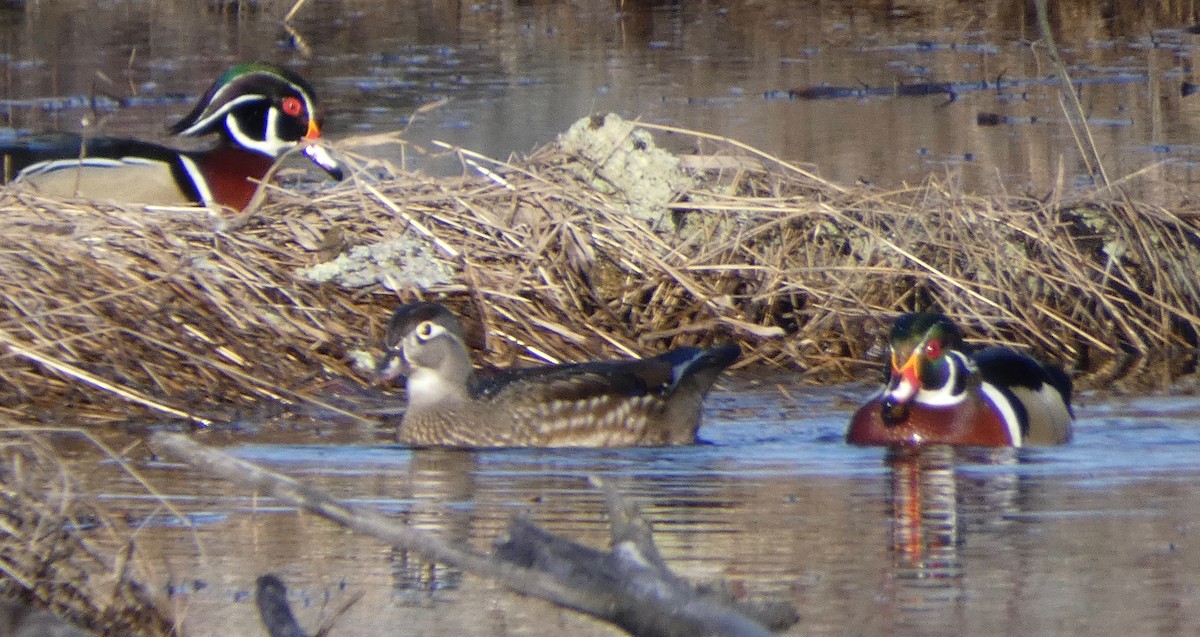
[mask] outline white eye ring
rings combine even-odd
[[[424,321],[416,328],[415,332],[418,338],[422,340],[427,340],[435,335],[436,330],[433,322],[429,321]]]

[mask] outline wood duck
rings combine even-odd
[[[1027,356],[1001,346],[968,351],[960,331],[946,316],[932,312],[901,315],[890,333],[890,379],[883,389],[853,415],[846,437],[848,443],[864,445],[936,444],[1019,447],[1028,444],[1061,444],[1071,439],[1071,380],[1061,369],[1040,363]]]
[[[273,164],[285,151],[302,144],[304,154],[337,181],[344,177],[338,162],[321,146],[311,143],[320,137],[316,96],[311,86],[294,72],[261,63],[248,63],[232,67],[213,84],[190,113],[170,128],[172,133],[190,138],[218,134],[218,143],[209,150],[185,151],[134,139],[83,136],[70,133],[53,133],[20,137],[0,143],[3,182],[20,182],[45,195],[158,205],[218,205],[242,211]]]
[[[703,399],[720,372],[734,362],[741,352],[735,343],[709,349],[682,347],[651,358],[592,362],[509,369],[487,377],[476,376],[469,359],[459,319],[446,308],[436,303],[416,302],[398,307],[390,321],[385,342],[386,353],[377,370],[377,382],[387,382],[405,374],[408,405],[397,432],[399,442],[417,446],[486,447],[600,447],[693,444],[699,426]]]

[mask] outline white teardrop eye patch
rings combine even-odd
[[[432,321],[425,321],[417,326],[416,333],[421,340],[427,340],[435,335],[436,327]]]

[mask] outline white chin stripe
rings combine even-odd
[[[956,388],[959,384],[962,375],[970,365],[970,361],[959,352],[951,351],[946,355],[950,358],[949,363],[950,374],[943,386],[931,389],[922,387],[916,393],[915,402],[931,406],[951,406],[959,404],[965,400],[966,392],[956,392]]]
[[[1022,437],[1019,419],[1008,398],[994,385],[985,382],[981,384],[981,389],[989,401],[1000,414],[1003,419],[1014,447],[1022,446]]]
[[[912,399],[913,395],[917,393],[917,388],[910,383],[907,379],[902,378],[895,388],[884,394],[897,402],[904,403]]]
[[[226,125],[233,139],[241,146],[274,158],[279,156],[297,143],[280,139],[274,136],[279,115],[278,109],[271,107],[268,111],[263,134],[264,139],[257,139],[240,128],[238,119],[230,112],[226,117]]]

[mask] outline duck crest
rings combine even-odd
[[[385,382],[403,374],[408,377],[409,407],[398,428],[398,439],[408,444],[481,447],[512,446],[610,446],[686,444],[694,442],[701,415],[703,398],[721,371],[734,362],[741,350],[733,344],[708,349],[684,347],[651,358],[586,362],[510,369],[478,377],[470,366],[458,318],[438,304],[416,303],[400,307],[393,315],[385,342],[386,353],[376,372]]]
[[[242,112],[252,114],[259,122],[257,126],[242,125],[242,130],[249,131],[266,123],[266,118],[269,107],[291,97],[299,102],[299,108],[288,114],[293,139],[300,139],[308,133],[310,122],[316,122],[318,108],[313,87],[299,75],[283,68],[255,62],[242,64],[232,67],[213,83],[190,112],[170,127],[172,134],[189,137],[228,132],[225,117]],[[264,138],[262,134],[253,136],[260,140]],[[246,108],[249,104],[257,107]]]
[[[1056,444],[1068,441],[1071,434],[1070,381],[1064,372],[1006,348],[994,347],[976,350],[967,345],[956,325],[946,316],[934,313],[906,314],[897,319],[890,334],[889,379],[881,391],[853,415],[847,434],[848,443],[873,445],[913,444],[947,444],[997,446],[1021,446],[1025,444]]]
[[[259,63],[236,66],[216,80],[190,113],[171,127],[173,133],[184,136],[218,135],[217,143],[208,150],[185,151],[135,139],[84,136],[66,133],[21,136],[0,144],[4,181],[18,182],[44,195],[152,205],[214,204],[243,210],[275,160],[295,147],[334,179],[343,179],[342,168],[325,147],[313,142],[321,137],[316,98],[309,83],[288,70]]]

